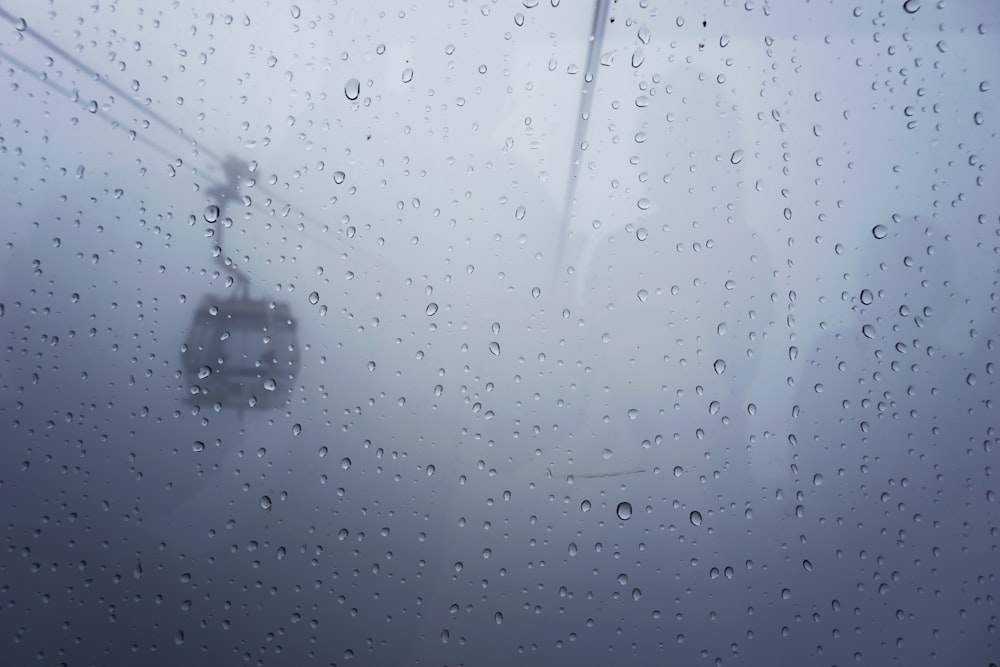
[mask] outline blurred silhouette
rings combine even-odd
[[[957,621],[957,609],[976,609],[973,581],[977,568],[992,558],[993,540],[969,510],[985,491],[975,481],[989,464],[991,410],[998,393],[988,369],[995,357],[997,329],[995,260],[988,256],[962,274],[956,260],[973,261],[979,251],[970,244],[971,235],[955,240],[943,232],[945,226],[937,220],[899,215],[875,228],[856,268],[842,327],[821,337],[812,347],[806,372],[796,380],[791,467],[797,492],[787,500],[785,516],[776,518],[769,529],[777,535],[793,527],[802,534],[798,550],[814,574],[792,567],[783,572],[802,600],[797,613],[843,608],[860,610],[874,627],[890,627],[906,618],[906,655],[930,656],[946,645],[952,651],[986,645],[988,619]],[[846,663],[857,650],[883,665],[903,658],[895,636],[869,637],[860,643],[829,647],[828,661]],[[983,284],[970,276],[993,276],[992,309],[983,309],[985,291],[965,292],[961,284]],[[811,636],[823,641],[819,626]]]
[[[196,310],[182,353],[183,366],[190,383],[190,402],[208,401],[231,407],[271,408],[288,400],[292,382],[299,367],[299,348],[296,334],[297,324],[287,303],[250,298],[250,278],[226,256],[223,241],[224,230],[233,226],[233,219],[226,215],[227,209],[240,199],[241,182],[248,172],[246,163],[232,155],[223,162],[224,181],[207,191],[212,202],[205,210],[204,218],[212,227],[215,243],[213,255],[224,271],[232,274],[231,284],[236,284],[236,294],[225,298],[206,296]]]

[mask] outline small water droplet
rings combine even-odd
[[[408,67],[403,70],[402,75],[402,80],[404,83],[408,83],[412,82],[414,74],[414,70]]]
[[[318,304],[320,298],[318,292],[314,291],[309,294],[308,300],[310,304],[314,305]]]
[[[301,15],[301,10],[299,6],[293,4],[290,9],[291,15],[294,19],[299,19]]]
[[[494,341],[489,344],[489,351],[495,356],[500,356],[500,347],[499,343]]]
[[[730,161],[733,165],[737,165],[741,163],[743,159],[744,155],[744,151],[741,149],[736,149],[731,155]]]
[[[345,457],[341,459],[340,465],[343,470],[347,470],[351,467],[352,463],[351,458]]]
[[[637,292],[637,297],[640,302],[645,302],[648,298],[648,290],[642,289]]]
[[[302,426],[300,424],[296,423],[297,424],[294,424],[292,428],[292,432],[293,436],[297,436],[301,434],[302,430]]]
[[[887,236],[888,232],[888,228],[882,224],[880,224],[873,227],[872,232],[874,238],[881,240]]]
[[[903,4],[903,8],[905,12],[911,14],[915,14],[920,8],[920,0],[905,0]]]
[[[277,385],[275,380],[273,378],[269,378],[264,381],[264,385],[265,390],[270,391],[275,391]]]
[[[272,506],[272,501],[270,497],[266,495],[262,495],[260,499],[260,507],[265,510],[270,510]]]
[[[592,506],[590,501],[588,500],[583,500],[581,503],[581,511],[584,512],[589,512]]]
[[[645,227],[641,227],[636,230],[636,236],[637,240],[641,241],[645,241],[648,237],[648,231]]]
[[[198,371],[197,375],[198,379],[204,379],[210,376],[212,372],[211,368],[207,366],[202,366]]]
[[[722,375],[726,369],[726,362],[722,359],[718,359],[714,362],[713,367],[715,371],[718,375]]]

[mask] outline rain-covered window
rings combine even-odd
[[[996,474],[1000,435],[1000,207],[999,4],[970,0],[811,1],[499,0],[408,2],[345,0],[214,0],[162,2],[15,0],[0,5],[0,658],[2,665],[995,665],[1000,658],[1000,512]]]

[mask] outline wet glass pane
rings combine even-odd
[[[0,335],[0,652],[6,665],[512,665],[996,664],[1000,513],[997,500],[1000,201],[997,197],[999,9],[973,0],[828,3],[525,0],[521,2],[78,2],[20,0],[0,6]]]

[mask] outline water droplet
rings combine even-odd
[[[296,423],[297,424],[294,424],[292,428],[292,432],[293,436],[297,436],[301,434],[302,430],[302,426],[300,424]]]
[[[888,234],[888,230],[886,226],[882,224],[880,224],[873,227],[872,231],[873,237],[880,240],[885,238]]]
[[[584,512],[589,512],[592,506],[590,501],[588,500],[583,500],[581,503],[581,511]]]
[[[290,9],[291,15],[294,19],[299,19],[301,15],[301,10],[299,6],[293,4]]]
[[[531,294],[533,298],[537,298],[540,296],[541,292],[540,288],[536,286],[532,288],[531,293]]]
[[[318,292],[314,291],[309,294],[308,300],[310,304],[314,305],[318,304],[320,298]]]
[[[645,227],[641,227],[636,230],[636,236],[637,240],[641,241],[645,241],[648,237],[648,231]]]
[[[977,126],[984,124],[984,115],[982,111],[978,111],[973,114],[973,118],[974,122]]]
[[[803,568],[807,571],[812,571],[813,567],[811,562],[807,559],[806,559],[802,561]]]
[[[345,457],[341,459],[340,465],[343,470],[347,470],[351,467],[352,463],[351,458]]]
[[[682,476],[684,472],[684,469],[680,466],[678,465],[673,468],[673,474],[675,478],[678,478]]]
[[[341,171],[335,171],[333,174],[333,179],[336,184],[341,184],[345,181],[346,177],[345,172]]]
[[[915,14],[920,8],[920,0],[904,0],[903,7],[904,11],[910,14]]]
[[[357,100],[360,94],[360,82],[355,78],[351,78],[345,85],[345,94],[348,100]]]
[[[414,70],[411,68],[405,68],[402,73],[402,81],[405,83],[409,83],[413,81]]]
[[[969,373],[966,378],[966,382],[969,386],[973,386],[976,384],[977,380],[976,375],[973,373]]]
[[[743,159],[744,155],[744,151],[741,149],[736,149],[731,155],[730,161],[733,165],[737,165],[741,163]]]
[[[200,452],[204,451],[205,447],[205,443],[202,441],[194,441],[192,448],[194,452]]]
[[[694,526],[700,526],[702,523],[702,516],[700,512],[696,511],[692,511],[689,516],[690,523]]]
[[[728,34],[722,34],[720,37],[719,44],[721,48],[725,48],[730,42],[730,38]]]
[[[637,292],[637,297],[640,302],[645,302],[648,298],[648,290],[642,289]]]
[[[185,641],[185,638],[183,630],[177,630],[174,636],[174,644],[178,646],[183,645]]]
[[[498,625],[502,624],[503,618],[503,616],[501,612],[496,612],[494,617],[495,619],[495,623]]]
[[[861,291],[860,300],[863,305],[871,305],[873,302],[873,292],[869,289],[866,288]]]
[[[198,379],[204,379],[210,376],[212,372],[211,368],[207,366],[202,366],[198,371],[197,375]]]
[[[260,499],[260,507],[265,510],[270,510],[272,506],[272,501],[270,497],[266,495],[262,495]]]
[[[494,341],[489,344],[489,351],[495,356],[499,356],[500,352],[500,347],[499,343]]]
[[[635,601],[639,601],[642,595],[641,590],[638,588],[634,588],[632,591],[632,599]]]
[[[264,381],[264,385],[265,390],[270,391],[275,391],[277,385],[275,380],[273,378],[269,378]]]
[[[628,520],[632,515],[632,507],[630,503],[626,501],[623,501],[618,504],[616,511],[618,517],[622,520]]]
[[[577,543],[570,543],[568,546],[568,552],[570,556],[576,556],[578,552],[578,548],[576,544]]]
[[[210,223],[214,223],[218,220],[221,213],[219,206],[213,204],[206,207],[203,214],[206,221]]]
[[[651,33],[648,27],[644,24],[639,27],[637,32],[637,36],[640,41],[644,44],[649,44],[651,36]]]
[[[869,324],[865,324],[862,328],[862,333],[866,338],[871,339],[875,339],[875,329],[873,325]]]
[[[726,369],[726,365],[725,361],[721,359],[718,359],[714,362],[713,367],[715,371],[718,375],[722,375]]]

